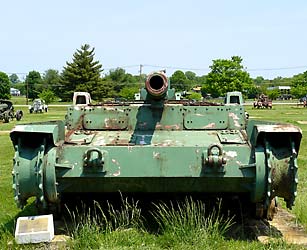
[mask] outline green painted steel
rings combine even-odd
[[[77,193],[113,193],[117,192],[128,193],[151,194],[178,193],[222,196],[227,195],[242,195],[250,197],[250,202],[261,208],[260,217],[265,217],[272,200],[277,196],[285,198],[288,207],[292,207],[296,195],[297,177],[297,156],[302,135],[300,128],[287,124],[278,124],[248,120],[244,109],[242,96],[240,92],[227,93],[224,104],[211,104],[204,102],[190,102],[182,99],[172,90],[164,73],[156,72],[148,77],[144,89],[136,96],[137,100],[129,103],[79,104],[73,105],[67,109],[65,132],[63,121],[18,125],[12,130],[11,137],[15,150],[13,176],[13,186],[16,202],[21,208],[25,205],[28,198],[35,196],[40,207],[45,209],[57,207],[61,202],[61,195]]]

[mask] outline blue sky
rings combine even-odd
[[[12,0],[2,1],[0,20],[0,70],[9,74],[18,72],[21,78],[27,73],[32,70],[43,72],[50,68],[62,71],[67,61],[71,62],[73,53],[83,44],[87,43],[94,47],[96,54],[95,58],[101,62],[106,73],[110,68],[123,67],[132,74],[138,74],[139,65],[143,63],[143,74],[166,67],[169,76],[177,69],[192,70],[198,75],[207,74],[213,59],[230,59],[234,54],[243,57],[243,64],[252,77],[260,75],[270,79],[278,76],[289,77],[307,70],[307,1],[301,0],[296,1],[276,0],[267,1],[219,0],[214,1],[198,0],[183,1],[179,0],[131,1],[112,0],[106,1],[90,0],[86,1],[72,0],[31,0],[23,1]]]

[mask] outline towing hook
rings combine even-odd
[[[205,160],[205,163],[210,166],[215,167],[222,167],[225,163],[226,165],[226,160],[223,156],[223,150],[221,145],[217,143],[210,144],[207,150],[207,156]]]
[[[84,166],[87,167],[102,167],[104,163],[104,158],[103,158],[101,150],[97,148],[91,148],[86,151],[85,150],[84,157]]]

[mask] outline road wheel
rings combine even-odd
[[[21,120],[21,119],[23,115],[22,111],[20,110],[17,111],[15,116],[17,121]]]
[[[3,118],[5,123],[8,123],[10,118],[8,114],[6,113],[5,113]]]

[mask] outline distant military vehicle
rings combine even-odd
[[[48,112],[48,106],[46,105],[44,100],[40,99],[35,99],[32,104],[32,105],[29,106],[29,112],[32,113],[37,113]]]
[[[0,100],[0,120],[2,120],[6,123],[7,123],[11,120],[15,118],[16,118],[17,121],[21,120],[22,116],[23,116],[23,112],[21,110],[17,110],[15,114],[14,112],[14,108],[12,102],[7,100]]]
[[[271,110],[272,106],[272,100],[267,97],[266,95],[262,94],[261,94],[259,98],[257,99],[259,100],[254,101],[253,105],[255,109],[256,108],[270,108]]]
[[[307,97],[305,96],[303,97],[301,97],[298,101],[298,105],[303,105],[303,107],[306,107],[307,105]]]

